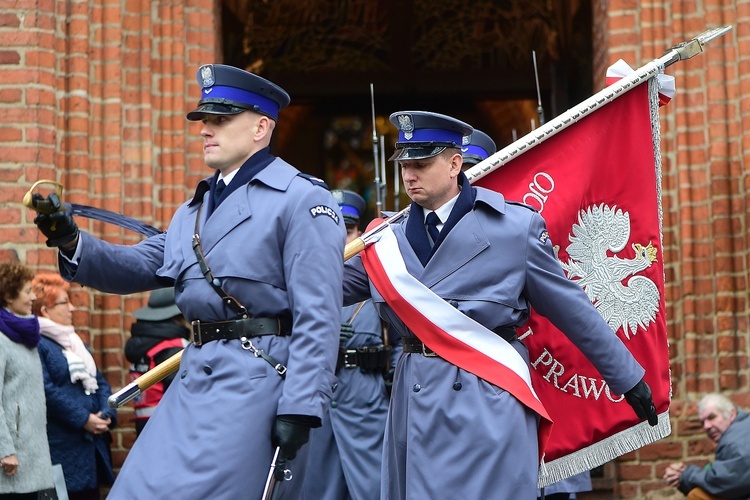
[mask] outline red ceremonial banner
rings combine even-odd
[[[533,386],[554,422],[540,479],[541,486],[597,466],[669,434],[670,375],[666,326],[661,228],[658,95],[645,81],[474,183],[502,193],[507,199],[523,202],[538,210],[546,221],[552,242],[568,278],[581,286],[612,329],[646,370],[645,380],[651,386],[660,422],[654,429],[639,420],[622,395],[613,393],[596,369],[566,337],[537,313],[517,332],[529,348]]]

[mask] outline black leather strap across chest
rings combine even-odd
[[[230,295],[223,289],[221,281],[213,275],[205,259],[201,244],[199,232],[199,226],[203,205],[201,202],[197,212],[194,233],[192,241],[192,247],[202,273],[204,277],[219,296],[227,307],[237,314],[240,319],[247,319],[249,316],[247,309],[236,299]]]
[[[247,309],[236,299],[223,289],[221,281],[213,275],[205,259],[200,240],[199,225],[203,205],[201,202],[197,212],[192,247],[204,277],[226,305],[239,316],[239,319],[219,322],[203,322],[199,320],[193,321],[194,344],[199,347],[205,343],[220,340],[239,339],[243,348],[268,362],[281,377],[285,379],[286,366],[276,360],[263,350],[256,348],[250,339],[257,336],[272,335],[282,336],[291,335],[291,321],[285,321],[281,318],[250,318]]]

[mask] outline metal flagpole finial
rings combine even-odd
[[[723,35],[732,29],[732,25],[728,25],[720,28],[716,28],[712,30],[708,30],[698,36],[695,38],[703,44],[705,44]]]
[[[689,41],[683,42],[672,47],[665,54],[671,54],[672,58],[664,66],[668,66],[680,60],[689,59],[702,52],[705,44],[723,35],[732,29],[731,24],[724,27],[708,30]]]

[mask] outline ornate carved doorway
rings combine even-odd
[[[474,0],[274,0],[226,0],[221,2],[222,14],[221,38],[224,61],[267,77],[285,88],[292,97],[292,105],[282,113],[274,151],[302,170],[322,177],[333,187],[351,188],[364,193],[374,203],[369,189],[374,178],[370,84],[374,84],[378,134],[384,135],[385,155],[391,154],[395,130],[387,120],[391,112],[406,109],[421,109],[453,115],[488,133],[501,148],[540,124],[532,50],[536,56],[543,111],[548,119],[592,95],[591,0]],[[387,208],[394,208],[393,186],[397,175],[389,165],[386,172],[389,194]]]

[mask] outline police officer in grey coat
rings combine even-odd
[[[469,125],[444,115],[418,111],[407,111],[391,114],[391,122],[400,129],[393,160],[399,160],[405,189],[412,202],[407,220],[391,227],[406,273],[433,293],[414,295],[431,306],[461,312],[479,327],[484,339],[491,337],[495,346],[507,342],[528,370],[528,350],[515,336],[515,327],[524,324],[532,306],[568,336],[594,364],[613,391],[624,395],[639,416],[656,425],[658,421],[650,389],[642,379],[645,372],[593,307],[580,287],[566,278],[553,253],[542,216],[525,206],[506,201],[501,194],[470,185],[462,171],[461,140],[474,131]],[[364,268],[361,254],[345,264],[344,293],[346,305],[371,296],[382,318],[401,335],[404,352],[396,367],[385,437],[381,499],[428,498],[536,498],[539,461],[536,414],[507,391],[439,356],[414,334],[424,326],[409,316],[399,317],[393,307],[409,310],[396,301],[387,303]],[[432,314],[418,302],[409,302],[422,318]]]
[[[389,366],[393,366],[402,352],[398,335],[390,335],[388,341],[384,343],[382,322],[371,300],[344,307],[342,314],[337,379],[331,403],[321,428],[312,430],[310,438],[310,458],[302,497],[308,500],[376,499],[380,497],[380,474],[382,458],[382,449],[389,399],[384,378]],[[366,207],[365,200],[355,192],[344,190],[333,190],[333,194],[341,209],[347,230],[347,244],[360,236],[359,224]]]
[[[202,122],[204,162],[216,172],[199,183],[193,198],[177,210],[167,231],[133,246],[112,245],[79,230],[68,212],[39,215],[35,221],[47,238],[47,245],[60,247],[60,269],[65,278],[110,293],[129,294],[174,284],[176,302],[186,319],[193,323],[194,342],[185,349],[177,376],[129,454],[110,493],[109,499],[159,498],[214,499],[260,498],[276,446],[280,447],[277,477],[288,467],[294,478],[277,484],[279,494],[297,497],[303,481],[309,430],[320,425],[333,386],[341,311],[342,260],[345,232],[340,210],[324,184],[269,153],[269,144],[281,109],[290,102],[287,93],[275,84],[249,72],[224,65],[204,65],[196,72],[202,100],[186,118]]]

